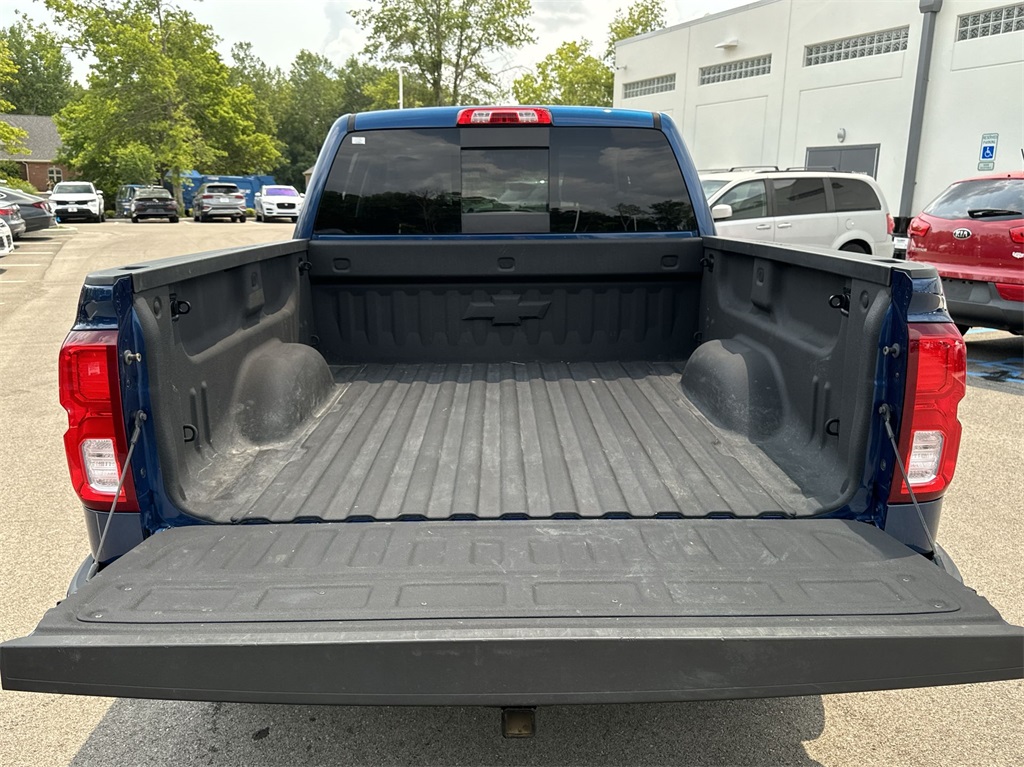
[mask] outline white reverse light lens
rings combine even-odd
[[[117,487],[119,476],[118,468],[113,441],[109,439],[86,439],[81,442],[81,450],[86,477],[90,487],[97,492],[106,493],[113,495]]]
[[[925,484],[935,479],[938,474],[943,444],[943,435],[941,431],[915,431],[913,437],[909,464],[907,468],[908,478],[911,485]]]

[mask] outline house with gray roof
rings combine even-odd
[[[28,136],[21,142],[31,151],[27,154],[14,154],[0,151],[0,161],[13,161],[20,165],[20,177],[42,191],[52,189],[53,185],[72,176],[67,167],[56,162],[61,143],[53,118],[49,116],[4,114],[0,118],[4,122],[27,132]]]

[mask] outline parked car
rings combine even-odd
[[[287,218],[294,222],[296,222],[301,211],[304,195],[300,194],[293,186],[279,185],[265,185],[256,193],[254,204],[256,221],[266,221],[272,218]]]
[[[117,217],[128,218],[131,216],[131,204],[138,190],[143,188],[147,188],[146,185],[136,184],[129,184],[120,186],[116,194],[114,211]]]
[[[193,198],[193,219],[197,222],[204,222],[216,218],[226,217],[234,221],[245,222],[246,218],[245,196],[234,183],[217,182],[205,184],[200,187]]]
[[[883,258],[891,258],[893,254],[893,221],[880,186],[870,177],[862,174],[819,171],[737,170],[722,172],[701,172],[701,184],[716,222],[716,230],[723,236],[793,245],[822,247]]]
[[[38,231],[54,226],[55,220],[54,207],[52,203],[38,196],[10,188],[0,188],[0,204],[7,202],[17,204],[26,223],[26,232]]]
[[[910,223],[907,259],[934,265],[941,278],[950,314],[963,332],[975,325],[1007,330],[1019,334],[1024,333],[1024,172],[1016,172],[970,178],[951,184]]]
[[[71,182],[60,182],[54,186],[50,199],[54,206],[54,210],[58,221],[82,220],[91,221],[99,223],[105,220],[104,202],[102,193],[90,182],[75,181]]]
[[[0,219],[0,255],[5,255],[14,251],[14,239],[10,228],[4,219]]]
[[[20,238],[26,231],[27,227],[21,212],[19,205],[13,202],[0,202],[0,217],[9,227],[15,240]]]
[[[132,223],[139,223],[142,218],[167,218],[172,223],[177,223],[179,219],[179,211],[177,203],[167,189],[158,186],[138,188],[129,209]]]

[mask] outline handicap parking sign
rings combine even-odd
[[[979,158],[981,162],[991,162],[995,160],[997,150],[998,138],[999,133],[986,133],[981,136],[980,156]]]

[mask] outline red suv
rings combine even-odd
[[[933,264],[941,276],[950,314],[964,333],[970,326],[982,326],[1009,330],[1020,335],[1024,330],[1024,171],[961,180],[947,188],[910,223],[907,259]]]

